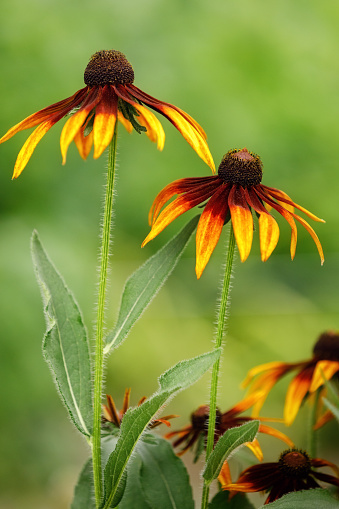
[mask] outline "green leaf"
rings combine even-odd
[[[142,491],[140,481],[140,473],[142,465],[142,461],[141,457],[136,453],[132,460],[129,463],[127,471],[127,479],[126,488],[122,499],[119,503],[119,509],[140,509],[151,509],[151,506],[147,502]],[[137,500],[137,506],[135,505]]]
[[[263,506],[259,509],[323,509],[339,509],[339,501],[333,498],[327,490],[321,489],[313,489],[311,490],[306,490],[290,493],[271,503]]]
[[[107,334],[104,352],[106,354],[113,348],[117,348],[126,337],[133,326],[150,303],[171,273],[181,256],[190,238],[196,227],[199,217],[200,216],[196,216],[172,239],[154,255],[150,258],[135,272],[129,278],[126,283],[124,288],[119,312],[117,322],[113,330]]]
[[[214,363],[220,357],[221,349],[217,349],[213,351],[186,361],[182,361],[162,375],[159,380],[160,388],[151,398],[138,407],[127,411],[122,420],[119,439],[115,449],[110,456],[105,467],[104,484],[105,492],[104,501],[101,507],[107,509],[116,505],[116,496],[119,485],[128,462],[135,448],[138,441],[150,422],[167,401],[177,392],[188,387],[200,378]]]
[[[323,397],[322,400],[324,404],[331,412],[337,420],[339,423],[339,408],[335,406],[332,402],[327,399],[328,398]]]
[[[70,509],[95,509],[96,505],[93,495],[94,494],[92,462],[90,458],[86,463],[81,472],[77,483],[75,487],[73,501]]]
[[[70,291],[48,257],[40,242],[37,232],[33,232],[31,244],[32,256],[37,279],[40,286],[47,328],[43,343],[43,354],[71,418],[78,430],[87,436],[91,434],[93,417],[92,412],[92,392],[90,358],[87,334],[79,309]]]
[[[212,481],[218,477],[222,466],[225,460],[227,460],[233,451],[247,442],[253,441],[258,431],[260,421],[254,420],[246,423],[240,426],[227,430],[225,434],[221,436],[206,463],[203,475],[206,484],[209,485]]]
[[[209,505],[207,509],[255,509],[244,493],[239,493],[234,496],[229,500],[229,491],[221,491],[217,493]]]
[[[194,509],[194,504],[191,487],[187,471],[181,459],[176,456],[171,445],[165,440],[159,437],[154,437],[153,442],[145,443],[141,442],[138,452],[142,459],[142,464],[140,474],[140,481],[143,494],[151,509],[189,509]]]

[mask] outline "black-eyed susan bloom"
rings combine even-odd
[[[324,386],[325,380],[329,380],[339,373],[339,333],[332,331],[327,331],[320,335],[313,349],[313,355],[310,359],[303,361],[294,363],[278,362],[272,362],[257,366],[249,371],[242,385],[246,387],[250,384],[250,393],[256,393],[260,392],[261,396],[258,399],[253,408],[253,414],[258,415],[263,404],[269,393],[275,384],[285,375],[292,371],[297,371],[297,373],[290,383],[286,395],[284,410],[284,420],[287,425],[292,424],[304,400]],[[324,424],[331,415],[327,412],[325,417],[321,416],[321,423]]]
[[[191,424],[181,429],[165,434],[167,439],[175,438],[173,445],[174,448],[180,447],[179,456],[187,451],[197,446],[197,457],[204,448],[199,446],[199,442],[205,445],[207,435],[209,415],[209,405],[201,405],[196,411],[191,414]],[[219,438],[228,430],[241,425],[252,420],[252,417],[240,415],[254,405],[260,396],[260,393],[249,395],[224,413],[217,409],[216,418],[214,442],[216,443]],[[274,428],[260,423],[258,432],[270,435],[280,439],[290,446],[293,446],[293,442],[285,434]],[[256,439],[252,442],[246,443],[247,447],[251,450],[260,461],[264,458],[258,440]]]
[[[69,145],[74,140],[82,158],[86,159],[94,144],[94,158],[99,158],[112,139],[116,121],[119,120],[130,133],[134,129],[139,132],[145,131],[150,140],[157,143],[158,149],[163,150],[165,135],[160,121],[145,105],[164,116],[174,125],[202,159],[207,163],[214,173],[214,163],[207,144],[205,133],[199,124],[185,112],[173,105],[154,98],[133,85],[134,73],[132,66],[121,52],[113,50],[104,50],[96,53],[91,57],[84,74],[84,81],[86,86],[70,97],[45,108],[31,115],[13,127],[0,139],[0,143],[5,142],[18,132],[22,130],[38,126],[29,137],[18,154],[14,169],[13,178],[17,178],[25,167],[38,143],[51,127],[67,115],[72,114],[65,124],[60,137],[61,152],[64,164]]]
[[[222,488],[226,490],[242,492],[248,493],[253,492],[270,492],[264,505],[268,504],[288,493],[292,492],[317,488],[321,487],[318,481],[323,482],[339,487],[339,468],[334,464],[325,460],[317,458],[311,459],[306,452],[296,449],[290,449],[283,452],[277,462],[264,463],[252,466],[243,471],[235,483],[223,483]],[[327,467],[331,468],[335,475],[328,474],[318,471],[317,468]]]
[[[102,405],[103,413],[102,418],[103,424],[110,423],[116,428],[120,428],[122,419],[130,406],[130,395],[131,389],[127,388],[124,394],[122,410],[118,411],[111,395],[106,395],[107,401],[107,405]],[[173,418],[178,417],[178,415],[172,414],[160,418],[154,419],[149,426],[149,428],[154,428],[161,424],[164,424],[169,427],[170,426],[169,419]],[[138,406],[142,405],[146,401],[146,397],[142,397],[139,401],[137,405]]]
[[[199,221],[196,237],[196,275],[200,277],[218,241],[225,222],[231,219],[234,232],[240,255],[241,261],[246,261],[251,249],[253,236],[253,224],[252,209],[259,217],[259,232],[261,257],[262,261],[266,261],[276,247],[279,236],[279,226],[269,211],[273,209],[286,219],[292,230],[290,250],[292,260],[295,255],[297,240],[296,219],[309,232],[317,247],[322,264],[324,260],[322,247],[316,234],[309,224],[293,210],[297,208],[315,221],[325,222],[291,200],[287,194],[280,190],[261,184],[262,176],[262,163],[259,156],[245,149],[239,150],[231,150],[224,156],[218,169],[218,175],[198,178],[186,178],[175,181],[164,188],[157,196],[154,201],[149,214],[149,221],[152,228],[142,245],[144,245],[156,236],[177,217],[194,207],[209,200],[205,206]],[[166,202],[176,195],[179,196],[161,211]]]

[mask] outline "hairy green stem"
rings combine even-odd
[[[117,129],[117,121],[116,123],[114,133],[109,149],[107,177],[103,222],[102,226],[101,235],[100,267],[98,297],[95,346],[94,375],[94,398],[93,402],[94,412],[93,435],[92,440],[92,455],[95,497],[97,508],[100,504],[102,495],[102,478],[101,455],[101,406],[103,375],[103,362],[104,358],[103,351],[104,318],[106,295],[108,264],[110,249],[113,199],[116,161]]]
[[[221,348],[224,334],[230,286],[230,282],[234,257],[235,245],[235,238],[232,223],[230,225],[230,232],[228,248],[223,285],[221,291],[220,306],[219,310],[215,344],[215,348]],[[216,408],[220,363],[220,357],[213,366],[211,383],[208,430],[206,452],[206,462],[212,451],[214,446],[214,441],[216,417]],[[209,493],[209,485],[204,484],[202,498],[201,509],[207,509]]]

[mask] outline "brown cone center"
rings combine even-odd
[[[132,84],[134,80],[134,72],[132,67],[126,58],[124,54],[119,51],[113,50],[103,50],[94,54],[91,58],[85,70],[84,79],[85,84],[89,86],[103,86],[107,84],[117,85],[118,84]]]
[[[245,148],[241,150],[234,149],[229,151],[223,158],[218,169],[218,175],[223,181],[225,183],[237,184],[243,187],[249,187],[260,184],[262,177],[262,163],[258,155],[250,152]]]
[[[333,331],[328,331],[322,334],[321,334],[316,343],[313,350],[313,355],[321,360],[338,361],[339,363],[339,334]]]
[[[281,454],[279,461],[279,467],[283,474],[288,477],[297,478],[304,478],[310,473],[311,469],[311,462],[309,456],[304,452],[296,449],[292,449],[286,451]]]

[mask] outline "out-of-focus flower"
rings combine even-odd
[[[290,449],[285,451],[281,454],[278,462],[263,463],[249,467],[241,473],[236,483],[226,483],[222,484],[222,488],[226,490],[250,493],[251,492],[269,492],[265,505],[277,499],[290,492],[297,491],[306,490],[320,487],[318,480],[339,487],[339,470],[337,466],[325,460],[316,458],[312,460],[306,452],[296,449]],[[322,467],[329,467],[334,471],[335,476],[318,471],[317,469]]]
[[[73,139],[82,158],[86,159],[94,143],[94,159],[98,158],[109,144],[112,139],[117,118],[130,133],[134,128],[138,133],[145,131],[150,140],[156,142],[158,149],[163,150],[165,135],[161,124],[155,115],[144,106],[145,105],[167,118],[179,131],[202,159],[215,171],[214,163],[207,144],[205,132],[195,120],[182,110],[175,106],[152,97],[133,85],[134,73],[132,66],[121,52],[114,50],[104,50],[96,53],[91,57],[84,74],[84,79],[86,86],[70,97],[45,108],[33,114],[14,126],[0,139],[0,143],[5,142],[18,132],[39,125],[29,137],[18,154],[12,178],[17,178],[25,167],[38,143],[51,127],[67,115],[71,114],[63,128],[60,139],[62,157],[65,164],[68,147]]]
[[[272,362],[255,367],[248,372],[247,376],[242,385],[245,387],[251,384],[249,393],[260,393],[261,396],[253,407],[253,416],[258,415],[263,404],[269,393],[273,387],[283,376],[292,371],[297,371],[297,373],[289,385],[286,396],[284,410],[284,420],[287,425],[291,425],[295,418],[301,405],[305,399],[313,394],[320,388],[324,386],[325,380],[330,380],[339,373],[339,333],[332,331],[327,331],[320,335],[313,349],[313,356],[308,360],[294,363],[278,362]],[[326,412],[326,417],[321,416],[321,424],[324,424],[331,416],[330,412]]]
[[[106,395],[107,401],[107,405],[102,405],[103,409],[103,414],[102,418],[103,424],[112,423],[116,428],[120,428],[123,417],[129,408],[130,396],[131,389],[129,388],[125,390],[123,404],[122,409],[118,411],[111,395]],[[162,417],[164,418],[158,418],[153,420],[148,427],[151,428],[155,428],[161,424],[165,424],[166,426],[170,427],[170,419],[178,417],[178,415],[173,414]],[[142,405],[146,400],[146,396],[140,399],[137,405],[138,406]]]
[[[309,232],[317,247],[322,264],[324,260],[322,247],[316,233],[306,221],[294,212],[295,207],[315,221],[325,222],[291,200],[287,194],[280,190],[261,184],[262,176],[262,163],[259,156],[245,149],[239,150],[231,150],[223,158],[218,170],[218,175],[198,178],[186,178],[175,181],[168,185],[158,194],[153,203],[149,215],[149,222],[152,228],[142,245],[143,246],[155,237],[177,217],[196,206],[209,200],[205,206],[199,222],[196,237],[196,274],[199,279],[219,239],[223,226],[231,219],[240,255],[241,261],[246,261],[251,249],[253,236],[253,224],[252,209],[259,217],[259,232],[261,257],[262,261],[267,261],[277,244],[279,236],[279,226],[269,211],[273,209],[286,219],[292,230],[290,249],[292,260],[295,255],[297,240],[297,231],[295,219]],[[166,202],[176,194],[180,195],[161,211]]]

